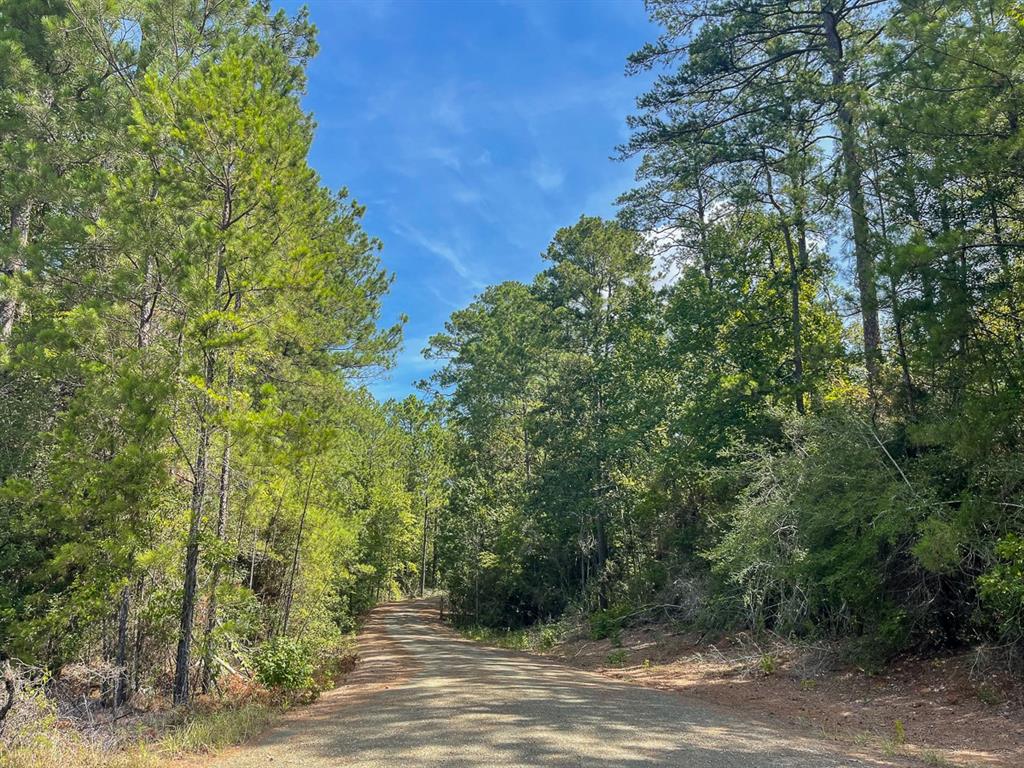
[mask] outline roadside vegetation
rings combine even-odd
[[[362,208],[343,190],[327,190],[307,161],[313,124],[299,104],[317,42],[305,11],[290,16],[262,2],[122,2],[7,0],[0,2],[0,219],[0,676],[0,758],[20,765],[134,763],[238,741],[261,729],[285,703],[305,700],[332,683],[350,662],[350,636],[360,613],[378,602],[422,587],[427,577],[426,528],[442,497],[445,438],[436,412],[418,398],[380,404],[362,386],[364,380],[392,364],[403,328],[381,321],[381,301],[393,278],[380,266],[380,243],[361,229]]]
[[[938,654],[985,642],[1019,659],[1024,637],[1024,504],[1024,380],[1021,177],[1024,26],[1017,2],[942,1],[798,3],[656,0],[647,5],[662,34],[628,60],[629,72],[656,71],[654,86],[640,94],[621,157],[639,159],[636,186],[622,195],[617,221],[585,216],[555,233],[535,279],[490,286],[431,340],[428,352],[442,365],[430,383],[446,399],[453,444],[452,492],[438,535],[439,567],[458,623],[512,629],[508,642],[530,643],[518,630],[579,612],[610,631],[640,622],[647,606],[692,629],[838,643],[850,665],[874,671],[907,653]]]

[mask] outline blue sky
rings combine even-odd
[[[383,263],[396,279],[384,306],[386,322],[406,313],[405,346],[393,371],[369,387],[379,398],[403,397],[434,368],[420,353],[430,335],[441,330],[451,312],[466,305],[486,285],[510,279],[530,280],[541,266],[540,254],[557,228],[573,223],[581,214],[613,215],[613,200],[632,183],[633,165],[611,160],[615,146],[627,137],[625,119],[647,79],[624,76],[625,57],[656,34],[639,0],[592,2],[397,2],[340,2],[313,0],[307,4],[319,32],[320,53],[311,65],[305,105],[319,124],[310,159],[329,187],[346,187],[367,209],[364,227],[384,242]]]

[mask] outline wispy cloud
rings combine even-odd
[[[394,233],[411,243],[439,257],[449,264],[457,275],[477,289],[485,287],[486,283],[480,280],[479,271],[471,267],[459,249],[452,245],[409,225],[397,223],[391,227]]]
[[[441,127],[453,133],[462,134],[466,132],[465,114],[455,83],[449,83],[429,95],[433,105],[429,113],[432,121]]]
[[[439,146],[429,146],[422,150],[423,156],[438,162],[445,167],[457,172],[461,171],[462,163],[457,151],[451,147]]]
[[[530,170],[531,177],[536,185],[541,189],[545,191],[552,191],[560,188],[565,180],[565,173],[561,168],[549,164],[541,159],[533,163]]]

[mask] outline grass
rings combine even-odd
[[[470,639],[485,644],[513,650],[532,650],[529,629],[523,629],[514,630],[508,629],[498,629],[475,626],[460,629],[461,634]]]
[[[190,713],[181,724],[174,728],[158,741],[156,748],[159,753],[175,757],[193,753],[212,752],[248,741],[268,728],[283,711],[283,706],[263,703],[249,703],[237,708],[229,708],[203,713]]]
[[[281,705],[262,702],[251,702],[236,706],[207,711],[192,710],[158,734],[147,737],[140,734],[112,747],[94,743],[77,731],[43,727],[36,733],[21,737],[19,746],[10,751],[0,746],[0,768],[162,768],[173,760],[189,754],[210,753],[245,742],[267,729],[285,709]]]
[[[57,705],[39,685],[25,684],[0,741],[0,768],[163,768],[182,756],[211,753],[246,742],[268,729],[290,705],[312,701],[322,689],[334,688],[355,663],[356,653],[352,635],[326,648],[309,690],[288,692],[267,688],[257,682],[235,675],[224,676],[218,685],[218,695],[199,697],[191,708],[178,710],[156,705],[149,712],[135,711],[113,724],[106,720],[88,721],[60,719]]]
[[[511,650],[541,652],[550,650],[568,634],[569,628],[565,622],[559,621],[518,629],[498,629],[480,626],[472,626],[459,628],[460,633],[474,641]]]

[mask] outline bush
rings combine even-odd
[[[1002,636],[1007,640],[1019,643],[1024,642],[1024,539],[1012,534],[1000,540],[996,546],[995,553],[1000,561],[979,578],[979,589],[982,600],[991,612],[998,623]]]
[[[252,654],[251,662],[257,681],[270,688],[288,692],[301,692],[313,688],[313,666],[310,655],[300,642],[292,638],[278,637],[265,642]]]
[[[621,666],[625,665],[629,658],[628,653],[625,649],[620,648],[609,653],[605,662],[610,666]]]
[[[592,639],[597,640],[609,638],[616,641],[626,618],[630,612],[630,606],[623,604],[594,612],[590,617],[590,634]]]

